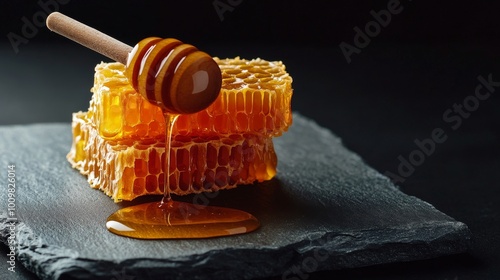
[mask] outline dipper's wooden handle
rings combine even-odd
[[[47,26],[50,30],[70,39],[105,56],[121,63],[126,64],[127,58],[132,49],[132,47],[117,40],[97,30],[71,18],[58,12],[52,12],[47,18],[46,22]]]

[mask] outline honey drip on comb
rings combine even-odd
[[[171,149],[172,137],[173,127],[179,115],[174,115],[164,111],[165,125],[166,129],[165,136],[165,151],[166,151],[164,184],[164,195],[161,202],[161,207],[165,206],[172,202],[170,190],[170,172],[171,160],[170,153]]]
[[[165,112],[165,148],[166,154],[164,184],[164,196],[160,202],[146,203],[120,209],[108,217],[106,225],[109,231],[122,236],[141,239],[185,239],[219,237],[247,233],[256,230],[260,225],[257,219],[250,214],[240,210],[211,206],[205,206],[173,201],[170,194],[170,154],[173,126],[178,116]]]

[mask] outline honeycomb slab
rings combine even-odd
[[[170,191],[175,194],[182,195],[207,191],[209,192],[233,188],[238,184],[250,184],[256,181],[260,182],[271,179],[276,173],[277,159],[271,138],[254,135],[230,135],[226,137],[214,136],[210,137],[178,135],[174,137],[170,154]],[[98,132],[86,118],[84,113],[75,113],[73,120],[72,127],[74,138],[73,147],[68,155],[68,159],[76,169],[86,176],[91,187],[99,189],[116,201],[131,200],[139,196],[154,194],[163,194],[164,190],[165,162],[165,152],[164,139],[110,141],[99,136]]]
[[[173,135],[185,135],[258,134],[270,136],[279,136],[288,129],[292,122],[291,102],[292,92],[292,79],[281,62],[271,62],[260,59],[246,60],[237,58],[233,59],[215,59],[222,71],[222,88],[219,96],[213,104],[206,109],[194,114],[180,115],[173,129]],[[89,110],[89,118],[103,138],[112,140],[127,139],[147,139],[154,138],[164,135],[165,127],[163,114],[160,108],[150,103],[134,90],[124,74],[125,66],[119,63],[102,63],[96,66],[94,85],[92,89],[93,95]]]
[[[250,184],[271,179],[277,172],[277,159],[273,146],[273,138],[287,131],[292,122],[292,115],[290,107],[292,92],[291,79],[281,62],[271,62],[260,59],[246,60],[238,58],[230,59],[215,59],[222,71],[222,88],[218,99],[206,110],[193,114],[179,116],[173,128],[173,141],[170,153],[169,189],[173,194],[182,195],[233,188],[240,184]],[[164,194],[165,158],[165,122],[162,110],[147,101],[133,89],[124,74],[125,66],[119,63],[101,63],[96,66],[93,93],[88,111],[73,114],[72,128],[73,144],[67,158],[74,168],[86,176],[91,187],[100,189],[115,201],[130,200],[143,195]]]

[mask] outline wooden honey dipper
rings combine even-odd
[[[58,12],[53,12],[47,18],[47,27],[51,30],[101,54],[116,61],[126,65],[126,75],[133,88],[150,102],[160,107],[165,112],[173,114],[188,114],[197,112],[206,108],[215,101],[219,94],[222,82],[221,72],[219,66],[207,53],[200,51],[195,47],[175,39],[147,38],[141,41],[133,48],[99,31]]]

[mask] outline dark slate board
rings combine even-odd
[[[463,252],[469,248],[470,234],[467,226],[436,210],[432,205],[402,193],[385,177],[366,165],[359,156],[344,148],[339,138],[306,118],[295,113],[293,127],[282,137],[275,139],[275,146],[279,159],[278,175],[270,182],[223,191],[208,199],[210,204],[241,209],[252,213],[261,221],[262,227],[257,231],[246,235],[200,240],[148,241],[125,238],[109,233],[105,227],[106,217],[121,207],[158,198],[142,198],[134,202],[115,204],[100,191],[89,188],[85,178],[70,167],[65,158],[70,146],[70,124],[47,124],[0,127],[1,183],[6,182],[6,169],[8,164],[16,164],[18,261],[42,278],[53,279],[77,277],[81,279],[153,279],[157,277],[172,279],[236,279],[262,277],[278,275],[303,277],[312,271],[358,267],[385,263],[423,259]],[[1,239],[5,244],[9,235],[4,206],[0,222]],[[7,191],[1,191],[2,205],[6,205]],[[193,202],[193,195],[176,199]]]

